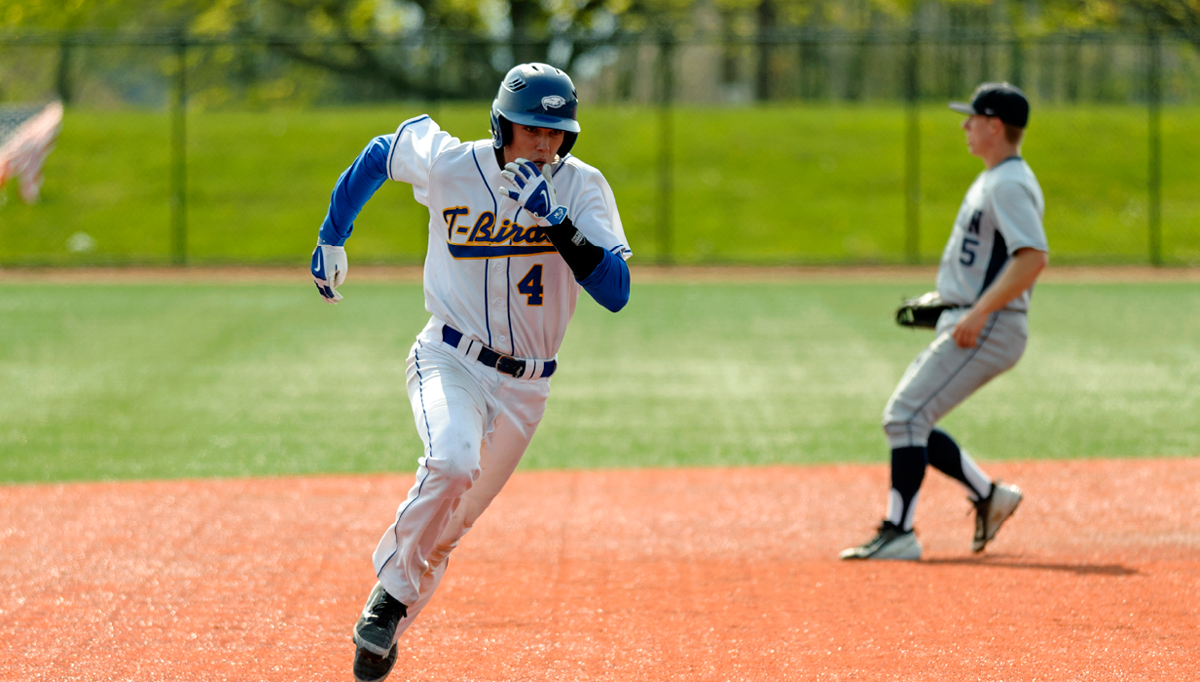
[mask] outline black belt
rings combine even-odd
[[[482,346],[477,359],[481,364],[495,369],[500,372],[519,378],[523,376],[529,362],[499,353],[486,346]],[[442,329],[442,338],[443,342],[457,349],[463,338],[463,333],[445,324]],[[555,372],[557,364],[556,360],[549,360],[544,363],[540,377],[529,377],[532,378],[548,378]]]

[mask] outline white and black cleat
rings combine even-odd
[[[923,548],[912,530],[906,531],[889,521],[884,520],[874,538],[862,545],[845,549],[838,555],[841,560],[920,560]]]
[[[1016,486],[996,482],[987,498],[974,502],[976,514],[976,526],[972,544],[972,551],[976,553],[982,552],[988,543],[993,539],[1003,523],[1014,513],[1023,497],[1022,491]]]

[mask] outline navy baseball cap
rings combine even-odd
[[[961,102],[950,102],[949,109],[968,115],[985,115],[999,118],[1003,123],[1022,128],[1026,127],[1029,115],[1029,103],[1023,92],[1019,88],[1007,83],[983,83],[975,91],[969,104]]]

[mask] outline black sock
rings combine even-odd
[[[928,458],[927,448],[916,446],[893,448],[891,455],[891,477],[892,489],[899,495],[900,507],[900,519],[898,523],[902,530],[911,530],[911,508],[922,483]]]
[[[931,433],[928,440],[928,461],[931,466],[960,482],[973,491],[974,487],[965,475],[962,464],[962,453],[956,442],[944,431],[934,429]],[[981,499],[987,498],[990,492],[990,486],[985,491],[974,490]]]

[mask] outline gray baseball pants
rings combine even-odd
[[[901,379],[883,412],[883,426],[891,448],[927,446],[929,434],[937,423],[956,406],[992,379],[1014,366],[1024,352],[1028,333],[1026,313],[1004,310],[992,314],[973,348],[959,348],[950,333],[966,309],[946,310],[939,318],[934,341],[914,359]]]

